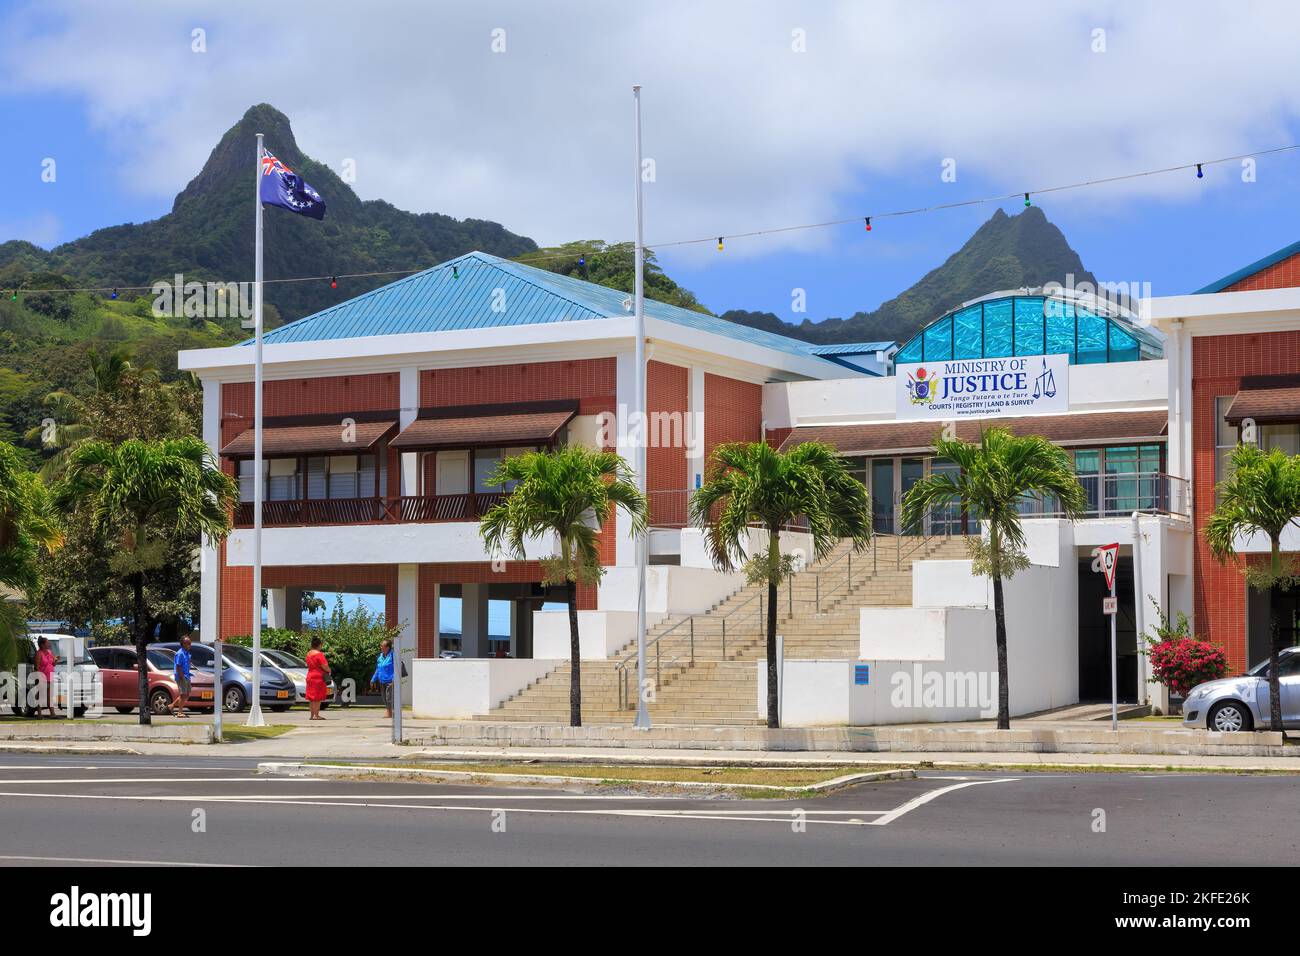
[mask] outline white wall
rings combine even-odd
[[[764,416],[766,428],[793,427],[797,425],[891,421],[895,419],[895,380],[891,376],[880,378],[851,378],[817,381],[771,383],[764,386]],[[1070,411],[1132,410],[1136,408],[1163,408],[1167,406],[1169,365],[1163,360],[1071,366],[1069,373]]]
[[[846,724],[859,725],[968,720],[995,716],[997,699],[995,626],[990,579],[973,574],[970,560],[918,561],[914,571],[912,608],[860,608],[860,659],[870,667],[870,683],[855,685],[853,661],[785,661],[783,726]],[[1073,529],[1068,522],[1048,519],[1026,523],[1029,553],[1045,563],[1037,563],[1003,583],[1008,645],[1008,676],[1013,716],[1072,704],[1078,700],[1078,582]],[[765,713],[765,677],[761,666],[755,683],[761,712]]]
[[[636,638],[636,611],[579,610],[578,615],[581,660],[603,660],[611,657]],[[570,659],[570,630],[567,610],[533,611],[533,656],[537,659]],[[652,626],[661,615],[647,613],[648,626]]]
[[[555,660],[521,659],[420,659],[414,661],[412,667],[413,693],[413,716],[438,719],[463,719],[487,713],[557,667],[562,662]]]
[[[477,522],[440,522],[426,524],[416,523],[268,528],[263,529],[263,565],[270,566],[357,564],[417,564],[422,563],[491,561],[494,557],[484,547]],[[232,566],[252,565],[252,530],[239,528],[228,538],[227,563]],[[541,539],[530,539],[526,544],[529,558],[547,557],[554,553],[553,539],[549,535]]]
[[[680,564],[684,567],[713,569],[714,567],[706,546],[704,529],[696,528],[683,528],[680,537]],[[810,560],[812,552],[812,536],[802,532],[784,531],[779,533],[780,547],[783,554],[792,555],[798,554],[805,556],[805,561]],[[757,551],[765,549],[767,545],[767,535],[758,529],[750,528],[749,533],[749,541],[745,548],[746,555],[751,555]]]
[[[653,614],[687,614],[702,613],[744,586],[744,575],[738,572],[725,573],[703,568],[668,565],[649,565],[646,572],[646,612]],[[637,580],[635,568],[611,567],[606,569],[599,586],[597,603],[600,610],[636,612]]]

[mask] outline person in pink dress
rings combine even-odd
[[[320,714],[320,705],[329,695],[326,680],[331,671],[326,657],[321,649],[321,638],[317,636],[311,639],[311,649],[306,656],[307,669],[306,696],[310,705],[311,720],[323,720]]]
[[[40,691],[46,703],[49,718],[56,717],[54,706],[53,680],[56,663],[56,658],[50,647],[49,638],[41,636],[38,640],[38,647],[35,657],[35,666],[37,671],[41,676],[41,686]],[[36,712],[39,717],[39,703]]]

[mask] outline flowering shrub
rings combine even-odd
[[[1196,684],[1228,676],[1229,665],[1226,655],[1220,646],[1192,636],[1177,636],[1150,642],[1148,653],[1153,675],[1150,681],[1161,683],[1168,687],[1173,694],[1184,698]]]
[[[1190,625],[1186,615],[1180,612],[1175,623],[1171,624],[1168,618],[1156,603],[1156,610],[1160,617],[1160,624],[1155,629],[1156,637],[1144,636],[1152,672],[1150,682],[1164,684],[1175,696],[1184,697],[1198,684],[1228,676],[1229,663],[1222,647],[1190,634]]]

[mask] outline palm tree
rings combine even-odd
[[[80,505],[87,508],[98,531],[121,548],[109,561],[109,568],[132,589],[132,626],[138,659],[143,663],[154,621],[145,608],[146,575],[163,567],[174,533],[220,541],[230,530],[230,513],[239,493],[235,481],[221,471],[205,443],[194,436],[154,441],[128,440],[116,445],[93,440],[78,444],[70,454],[65,475],[55,490],[55,501],[64,514],[72,514]],[[139,667],[140,724],[150,724],[146,667]]]
[[[1293,522],[1300,523],[1300,456],[1290,456],[1276,448],[1267,453],[1253,445],[1239,444],[1230,457],[1231,476],[1218,487],[1218,504],[1206,524],[1204,534],[1212,555],[1222,563],[1236,556],[1235,539],[1259,533],[1266,534],[1270,543],[1270,560],[1266,566],[1247,566],[1244,570],[1248,586],[1260,591],[1291,590],[1297,582],[1297,570],[1293,561],[1283,559],[1279,543],[1283,532]],[[1269,680],[1270,708],[1270,730],[1283,731],[1279,677],[1279,658],[1282,642],[1278,601],[1272,601],[1270,619],[1271,632]]]
[[[568,585],[568,611],[571,644],[570,725],[581,726],[580,645],[576,597],[577,584],[597,584],[603,573],[598,548],[598,534],[613,517],[615,508],[621,508],[630,518],[632,534],[645,534],[648,517],[647,501],[635,485],[628,463],[618,454],[577,446],[566,446],[553,451],[528,453],[504,459],[487,482],[514,488],[509,495],[481,518],[480,533],[488,549],[495,554],[508,553],[520,560],[526,558],[525,540],[553,533],[560,553],[541,562],[546,585]]]
[[[954,463],[959,471],[934,472],[914,484],[903,500],[902,520],[905,528],[918,528],[928,512],[955,504],[985,523],[986,538],[969,540],[975,573],[990,575],[993,582],[998,678],[998,729],[1009,729],[1009,691],[1003,581],[1029,565],[1023,550],[1026,542],[1018,506],[1036,496],[1055,501],[1062,515],[1073,522],[1081,518],[1087,506],[1086,493],[1075,475],[1069,453],[1038,435],[1017,436],[1001,428],[983,429],[978,444],[938,437],[935,444],[936,457]]]
[[[778,586],[792,571],[792,558],[781,554],[780,531],[802,520],[812,538],[813,561],[822,558],[845,537],[852,540],[855,551],[865,548],[873,533],[865,487],[851,475],[834,449],[820,442],[806,442],[783,454],[764,442],[722,444],[711,454],[704,483],[690,497],[690,520],[693,525],[706,529],[705,542],[713,564],[725,572],[742,566],[750,582],[767,584],[767,717],[769,728],[780,727],[776,639]],[[750,525],[767,534],[766,547],[750,554]]]
[[[10,443],[0,442],[0,584],[28,595],[35,589],[42,550],[52,550],[60,545],[62,538],[45,488],[36,475],[28,471],[19,452]],[[17,643],[25,634],[25,617],[16,605],[0,597],[0,670],[11,670],[17,663]]]

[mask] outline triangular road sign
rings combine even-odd
[[[1106,586],[1108,590],[1113,588],[1115,571],[1120,547],[1118,543],[1095,547],[1092,552],[1094,559],[1092,565],[1092,571],[1100,571],[1104,574]]]

